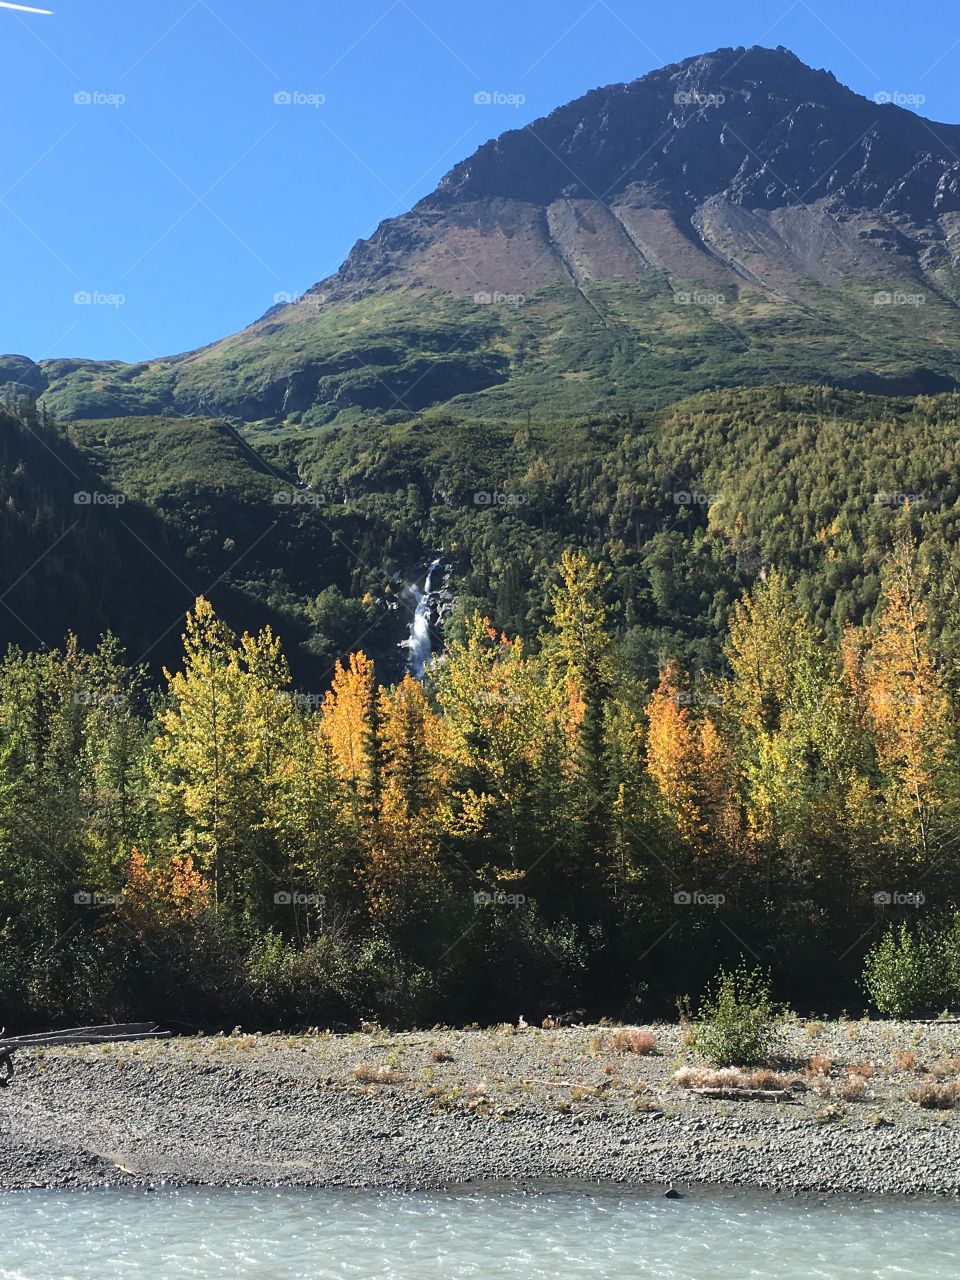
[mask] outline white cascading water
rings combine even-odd
[[[424,678],[426,668],[432,656],[432,643],[430,625],[433,602],[432,578],[442,559],[438,557],[429,566],[422,591],[412,584],[410,590],[416,602],[415,612],[408,639],[401,643],[408,651],[408,667],[412,675],[420,681]]]

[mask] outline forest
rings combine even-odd
[[[836,643],[846,625],[870,623],[880,597],[880,570],[904,521],[920,543],[952,548],[960,541],[956,395],[894,399],[816,387],[768,387],[707,392],[653,412],[588,417],[578,421],[471,422],[436,416],[389,424],[373,416],[343,427],[241,438],[234,426],[212,419],[121,418],[61,424],[26,404],[0,412],[0,543],[6,575],[0,614],[0,646],[59,647],[69,629],[90,649],[108,629],[121,639],[134,665],[146,660],[153,682],[177,661],[183,614],[203,594],[236,632],[270,627],[281,636],[295,687],[320,692],[358,635],[386,684],[403,675],[399,643],[409,621],[400,598],[404,584],[437,548],[449,563],[457,605],[447,631],[461,640],[474,609],[535,649],[549,618],[551,584],[563,550],[581,548],[610,569],[606,600],[613,644],[626,671],[653,688],[668,657],[692,670],[719,673],[730,609],[764,566],[783,569],[808,616]],[[75,503],[78,490],[123,502]]]
[[[761,567],[728,608],[714,669],[668,656],[653,681],[639,674],[618,631],[615,569],[585,549],[563,549],[549,576],[542,627],[524,637],[479,610],[464,612],[425,679],[378,680],[374,662],[359,648],[337,662],[328,688],[307,695],[294,682],[278,636],[270,626],[237,635],[203,596],[189,610],[180,654],[157,685],[109,633],[93,648],[71,638],[57,649],[10,648],[0,668],[0,1017],[23,1020],[154,1017],[181,1028],[218,1024],[353,1025],[361,1018],[414,1025],[593,1016],[670,1016],[679,997],[699,992],[721,964],[745,962],[771,972],[776,993],[800,1010],[866,1009],[883,985],[864,982],[864,968],[924,969],[898,1007],[940,1009],[957,997],[960,945],[957,839],[960,798],[960,577],[947,542],[914,537],[909,502],[878,565],[877,603],[868,620],[824,627],[788,570]]]

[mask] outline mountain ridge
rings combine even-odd
[[[0,365],[67,419],[133,414],[222,414],[259,428],[312,428],[373,413],[408,416],[436,408],[462,416],[518,418],[541,409],[566,418],[600,409],[646,407],[712,386],[822,380],[841,386],[906,394],[950,390],[960,383],[960,126],[935,124],[895,104],[871,102],[786,50],[755,46],[697,55],[628,82],[594,89],[525,127],[502,134],[450,169],[433,193],[356,244],[337,272],[237,333],[201,349],[141,364],[4,357]]]

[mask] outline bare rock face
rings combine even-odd
[[[659,70],[633,82],[595,90],[542,119],[492,140],[447,174],[434,192],[407,214],[385,221],[371,238],[358,243],[339,272],[306,295],[323,305],[399,287],[439,288],[465,297],[481,292],[530,292],[556,281],[637,281],[653,270],[715,286],[742,281],[790,295],[807,279],[831,288],[846,276],[914,275],[950,253],[960,206],[960,126],[933,124],[893,104],[878,105],[842,86],[830,72],[811,70],[788,50],[725,49]]]

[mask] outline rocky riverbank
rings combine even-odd
[[[166,1184],[435,1187],[490,1181],[578,1180],[640,1185],[696,1184],[874,1194],[960,1194],[960,1109],[926,1109],[917,1099],[934,1088],[945,1107],[952,1082],[960,1080],[960,1025],[865,1022],[791,1023],[780,1070],[787,1097],[709,1098],[677,1083],[677,1070],[697,1063],[677,1026],[434,1030],[425,1032],[197,1037],[132,1044],[39,1050],[17,1054],[15,1078],[0,1094],[0,1189]]]

